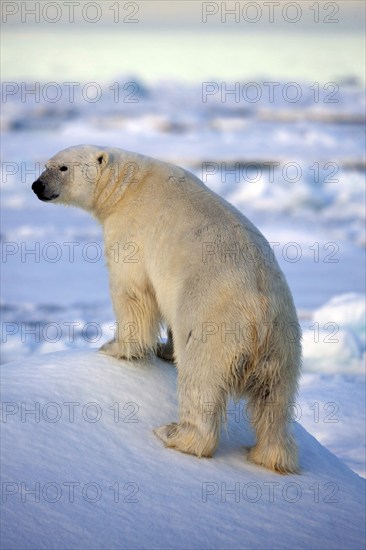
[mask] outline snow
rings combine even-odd
[[[306,370],[319,372],[320,369],[324,372],[364,373],[366,346],[365,334],[366,326],[366,305],[364,296],[352,293],[334,297],[322,307],[314,311],[312,315],[311,326],[303,332],[304,360]]]
[[[218,451],[213,459],[201,459],[164,448],[151,430],[177,417],[176,388],[176,371],[173,365],[152,358],[134,362],[118,361],[94,352],[79,351],[54,353],[2,365],[2,494],[2,547],[7,549],[62,548],[269,548],[364,548],[364,481],[295,421],[294,427],[300,450],[301,475],[283,476],[251,464],[246,460],[247,446],[253,444],[253,435],[243,412],[246,407],[241,403],[234,414],[229,414]]]

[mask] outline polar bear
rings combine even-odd
[[[246,217],[204,185],[197,177],[181,168],[149,157],[116,148],[90,145],[79,145],[62,150],[47,162],[45,170],[31,187],[40,200],[81,207],[91,213],[102,224],[112,300],[118,327],[118,336],[102,346],[101,351],[114,357],[128,359],[139,358],[152,351],[167,359],[174,359],[178,372],[179,421],[157,428],[155,432],[166,446],[201,457],[211,457],[217,447],[228,398],[247,398],[250,417],[256,433],[256,444],[249,450],[248,459],[280,473],[298,473],[297,447],[289,427],[289,413],[296,394],[301,362],[301,348],[297,317],[291,293],[266,239]],[[168,344],[158,344],[159,329],[164,322],[169,328]]]

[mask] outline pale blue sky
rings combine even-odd
[[[304,0],[293,2],[279,0],[256,2],[203,2],[192,0],[119,2],[111,0],[96,3],[88,0],[69,2],[64,0],[56,2],[2,2],[3,16],[8,21],[3,24],[1,43],[2,75],[4,80],[38,79],[43,81],[65,79],[83,81],[94,80],[107,81],[122,75],[136,75],[148,81],[163,79],[198,81],[221,77],[225,79],[256,78],[283,78],[329,82],[351,76],[364,81],[365,66],[364,21],[365,2],[345,0],[338,2]],[[219,22],[226,17],[223,8],[232,9],[239,5],[239,23],[234,23],[234,16],[227,15],[226,23]],[[202,10],[216,12],[203,23]],[[34,8],[39,4],[39,23],[35,23]],[[82,12],[89,19],[99,19],[94,23],[80,20]],[[273,8],[274,23],[269,23],[270,4]],[[258,23],[250,23],[244,19],[254,18],[257,12]],[[74,4],[73,24],[68,22],[72,12],[70,4]],[[295,24],[284,20],[295,18],[296,13],[300,18]],[[118,17],[118,23],[113,23],[113,16]]]

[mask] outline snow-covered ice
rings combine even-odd
[[[366,345],[365,333],[366,329],[366,305],[364,296],[355,294],[347,294],[334,297],[322,307],[314,311],[309,326],[303,333],[304,357],[305,369],[314,372],[341,372],[348,374],[355,373],[364,374]]]
[[[246,418],[244,404],[231,409],[218,451],[213,459],[201,459],[164,448],[152,431],[157,426],[177,418],[176,371],[173,365],[151,359],[132,363],[115,360],[93,352],[60,352],[2,365],[3,436],[2,455],[2,547],[7,549],[114,548],[198,548],[272,548],[353,549],[364,548],[364,510],[365,482],[296,422],[294,427],[300,450],[301,475],[283,476],[246,462],[246,446],[253,444],[253,435]]]

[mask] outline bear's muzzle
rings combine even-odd
[[[50,201],[58,197],[59,196],[58,194],[54,194],[50,196],[45,195],[46,185],[41,181],[43,180],[37,179],[32,185],[32,189],[39,199],[43,201]]]

